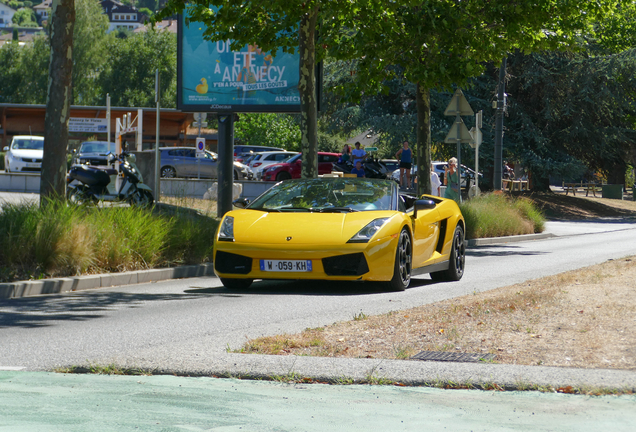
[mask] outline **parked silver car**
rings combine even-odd
[[[203,158],[196,158],[196,149],[192,147],[162,147],[160,154],[161,177],[168,178],[185,177],[218,178],[218,155],[212,152],[206,151]],[[234,180],[240,180],[248,179],[252,177],[249,167],[235,161],[234,164]]]

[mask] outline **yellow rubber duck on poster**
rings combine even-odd
[[[200,82],[201,83],[196,86],[196,91],[200,94],[206,94],[208,91],[208,86],[207,81],[205,78],[201,78]]]

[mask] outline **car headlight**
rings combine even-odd
[[[233,227],[234,221],[234,217],[228,216],[224,218],[219,231],[219,241],[234,241]]]
[[[372,221],[363,228],[350,239],[347,243],[367,243],[375,234],[386,222],[390,218],[379,218]]]
[[[269,168],[265,171],[267,172],[271,172],[274,171],[280,167],[278,166],[273,166]]]

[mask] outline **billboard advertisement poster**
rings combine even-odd
[[[256,44],[248,44],[238,51],[231,51],[229,40],[213,42],[203,39],[204,25],[195,21],[186,24],[184,14],[179,19],[178,72],[178,109],[183,111],[200,112],[298,112],[300,108],[300,98],[298,89],[300,56],[297,49],[294,54],[285,53],[280,50],[274,54],[262,51]]]

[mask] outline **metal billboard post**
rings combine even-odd
[[[218,158],[217,189],[218,193],[217,208],[217,215],[220,219],[226,213],[232,210],[233,174],[233,155],[234,113],[220,113],[218,116]]]
[[[160,80],[159,71],[157,68],[155,79],[155,91],[156,113],[156,132],[155,155],[155,171],[154,175],[155,181],[155,202],[160,202],[160,154],[159,149],[160,127]]]

